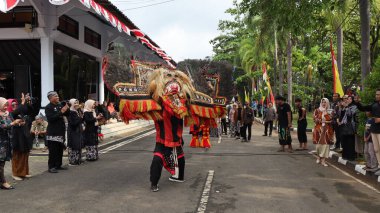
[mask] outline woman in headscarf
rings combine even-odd
[[[354,105],[352,96],[344,96],[343,99],[343,108],[340,115],[338,122],[339,128],[340,128],[341,140],[343,149],[342,154],[342,158],[346,160],[354,161],[356,156],[355,149],[355,136],[357,128],[357,112],[358,110],[356,105]]]
[[[101,119],[103,117],[101,113],[97,116],[96,117],[95,106],[95,101],[93,100],[88,100],[85,102],[83,119],[85,124],[85,128],[83,136],[84,136],[84,144],[86,147],[86,160],[91,161],[99,160],[98,159],[98,135],[97,137],[98,131],[98,123],[97,121]]]
[[[229,113],[230,127],[230,136],[231,138],[236,136],[237,116],[237,105],[235,102],[232,106],[232,108]]]
[[[82,119],[80,115],[78,110],[80,106],[78,100],[76,99],[70,99],[69,103],[70,107],[70,113],[68,117],[68,153],[69,165],[80,165],[81,163],[82,138]]]
[[[10,113],[13,119],[20,119],[19,125],[12,128],[12,151],[13,149],[12,156],[12,167],[13,179],[20,181],[31,176],[29,173],[29,154],[32,147],[33,142],[30,133],[29,118],[32,111],[31,105],[29,104],[27,98],[30,96],[22,94],[21,97],[21,103],[18,107],[11,106]],[[7,101],[9,104],[18,103],[12,99]]]
[[[15,110],[17,109],[18,105],[18,103],[16,99],[9,99],[7,100],[8,104],[7,110],[10,114],[11,113]]]
[[[0,185],[1,183],[0,188],[6,190],[14,189],[6,180],[4,176],[4,169],[5,163],[6,161],[10,161],[11,157],[11,142],[10,138],[11,132],[11,128],[14,126],[18,126],[22,120],[18,119],[14,120],[13,119],[9,114],[7,110],[9,104],[8,103],[6,99],[2,97],[0,97]]]
[[[314,111],[314,119],[315,125],[313,133],[313,143],[316,144],[316,148],[317,156],[318,158],[316,162],[317,164],[321,163],[323,166],[327,167],[326,160],[329,156],[329,145],[331,145],[333,140],[332,115],[327,111],[330,107],[329,101],[327,98],[323,98],[320,103],[320,107]]]

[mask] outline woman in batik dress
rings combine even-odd
[[[76,99],[72,99],[69,101],[70,105],[70,113],[68,119],[68,153],[69,165],[80,165],[81,163],[82,138],[82,119],[80,115],[78,110],[79,108],[79,101]]]
[[[314,119],[315,125],[313,133],[313,143],[316,144],[317,161],[316,162],[317,164],[321,163],[324,167],[328,166],[326,163],[326,158],[330,157],[329,156],[329,147],[332,143],[333,139],[333,133],[334,133],[332,125],[332,115],[327,111],[330,107],[329,101],[326,97],[321,100],[320,107],[314,111]]]
[[[83,133],[84,140],[84,144],[86,148],[86,160],[90,161],[94,161],[98,160],[98,119],[99,121],[102,117],[102,113],[97,116],[96,117],[95,108],[95,101],[93,100],[88,100],[85,102],[83,120],[85,125],[85,129]]]

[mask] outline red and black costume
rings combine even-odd
[[[195,148],[200,147],[199,136],[200,131],[198,126],[194,124],[190,126],[190,133],[192,136],[191,142],[190,143],[190,147]]]
[[[182,138],[183,130],[183,118],[180,117],[188,112],[185,106],[184,108],[186,100],[181,100],[181,107],[176,107],[172,105],[172,102],[169,97],[165,96],[163,99],[163,108],[161,112],[162,116],[162,120],[155,121],[156,135],[156,144],[154,152],[154,156],[152,162],[150,170],[150,180],[153,185],[157,185],[160,178],[163,166],[172,176],[176,174],[175,168],[177,166],[179,170],[178,179],[183,180],[184,178],[185,161],[184,154],[182,147],[184,143]]]

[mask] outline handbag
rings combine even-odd
[[[341,135],[346,136],[350,135],[354,135],[355,134],[354,129],[351,123],[349,121],[348,123],[344,124],[340,127],[340,131]]]

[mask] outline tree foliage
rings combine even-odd
[[[360,84],[361,80],[360,55],[361,42],[360,37],[360,17],[358,0],[320,0],[316,1],[304,0],[291,0],[287,1],[277,0],[234,0],[233,7],[225,11],[233,17],[229,21],[220,21],[219,28],[221,34],[210,42],[214,48],[213,60],[227,60],[235,66],[234,78],[239,94],[244,88],[250,90],[250,94],[255,95],[252,85],[253,81],[257,86],[261,78],[262,71],[261,66],[264,62],[269,65],[268,73],[275,94],[289,87],[293,89],[293,97],[300,97],[311,102],[318,100],[322,97],[330,97],[333,89],[333,81],[330,45],[331,38],[335,52],[337,53],[337,27],[342,28],[343,44],[341,50],[342,56],[343,76],[342,83],[345,88],[349,88],[354,84]],[[370,10],[371,14],[370,27],[370,34],[371,66],[380,53],[378,42],[380,35],[380,1],[372,0]],[[287,54],[287,44],[291,38],[291,54]],[[286,68],[287,58],[291,55],[291,67]],[[283,70],[287,69],[290,76],[289,80]],[[255,93],[259,93],[258,85]]]

